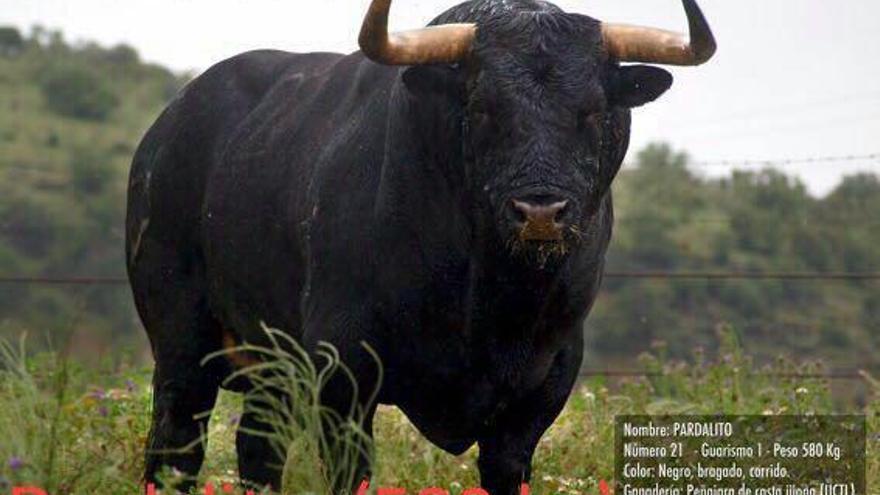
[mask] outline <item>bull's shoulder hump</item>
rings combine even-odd
[[[312,53],[293,53],[284,51],[264,49],[245,52],[222,61],[211,67],[194,81],[194,86],[225,86],[234,85],[240,91],[244,91],[254,96],[262,96],[276,83],[290,73],[299,73],[305,75],[312,75],[325,71],[341,58],[341,54],[320,52]]]

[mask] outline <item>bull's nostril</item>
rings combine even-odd
[[[568,201],[562,201],[561,206],[555,214],[554,221],[558,223],[562,223],[567,214],[569,210],[569,205]]]
[[[517,223],[524,224],[534,220],[535,207],[531,204],[527,202],[518,200],[512,200],[512,209],[514,218]]]
[[[521,203],[515,200],[514,199],[511,210],[512,216],[514,221],[521,224],[525,223],[528,219],[527,214],[527,209],[523,208]]]

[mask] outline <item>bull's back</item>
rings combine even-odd
[[[223,144],[205,180],[199,234],[205,262],[210,308],[221,324],[251,342],[261,341],[260,322],[295,333],[303,327],[300,309],[307,268],[307,224],[335,225],[334,242],[356,242],[363,247],[364,239],[355,233],[367,220],[357,216],[370,212],[383,152],[387,101],[398,69],[377,65],[357,53],[345,56],[321,54],[299,56],[278,75],[273,84],[223,140]],[[322,243],[320,251],[334,248]]]
[[[191,236],[198,217],[208,175],[222,151],[224,144],[242,121],[258,104],[280,75],[296,64],[314,66],[326,61],[327,56],[312,57],[277,51],[257,51],[246,53],[219,63],[191,82],[170,104],[145,135],[135,155],[130,175],[127,223],[127,242],[129,269],[134,267],[144,235],[149,231],[152,236],[167,242],[180,242]]]
[[[230,139],[285,73],[294,70],[307,73],[319,71],[340,56],[331,54],[297,54],[266,50],[245,53],[217,64],[187,85],[169,105],[145,135],[134,157],[129,182],[126,228],[127,265],[137,305],[149,333],[155,333],[151,320],[159,321],[163,319],[156,311],[168,301],[162,301],[163,294],[180,299],[173,291],[206,292],[204,248],[202,244],[202,213],[208,183],[214,169],[220,165]]]

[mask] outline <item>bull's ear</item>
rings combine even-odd
[[[632,108],[654,101],[671,87],[673,80],[672,74],[662,68],[645,65],[634,65],[619,68],[611,79],[608,90],[609,94],[609,100],[615,105]]]
[[[456,94],[460,91],[461,85],[460,76],[460,72],[457,67],[446,65],[428,65],[424,66],[416,66],[406,69],[403,73],[402,78],[405,86],[412,93],[416,94],[433,93]]]

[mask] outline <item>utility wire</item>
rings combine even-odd
[[[871,281],[880,280],[880,272],[767,272],[731,271],[607,271],[603,277],[610,279],[663,280],[767,280],[800,281]],[[66,277],[62,276],[54,277],[45,277],[7,276],[0,278],[0,284],[13,285],[124,285],[128,284],[128,279],[123,277]]]
[[[610,271],[605,273],[605,278],[620,279],[655,279],[664,280],[668,279],[689,280],[793,280],[814,281],[849,280],[880,280],[880,272],[784,272],[766,271],[762,272],[738,271]]]
[[[119,277],[0,277],[0,284],[13,285],[70,285],[74,286],[93,285],[122,285],[128,283],[128,279]]]
[[[791,165],[805,165],[827,163],[844,163],[848,162],[880,160],[880,152],[873,152],[864,154],[824,155],[802,157],[788,157],[753,159],[724,159],[687,161],[684,165],[693,167],[732,166],[760,166],[767,167]],[[57,173],[61,175],[62,170],[56,170],[39,167],[31,167],[19,165],[0,166],[0,171],[8,170],[13,171],[42,172]]]
[[[760,372],[752,373],[753,375],[777,378],[825,379],[838,380],[854,380],[867,381],[867,377],[865,371],[858,369],[850,369],[848,370],[836,370],[824,373],[819,372],[813,373],[785,372]],[[621,378],[656,377],[664,376],[665,372],[657,371],[640,370],[630,369],[601,370],[593,369],[586,369],[579,372],[579,377],[583,378],[598,377]]]
[[[876,160],[880,160],[880,152],[873,152],[875,153],[823,156],[802,157],[794,158],[762,159],[732,159],[697,161],[687,162],[686,165],[700,167],[725,166],[758,166],[767,167],[800,164],[839,163],[861,161]]]

